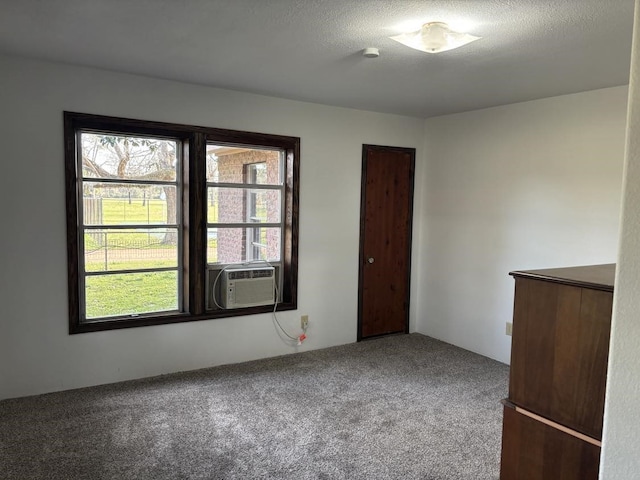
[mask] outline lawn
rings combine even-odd
[[[175,267],[176,271],[154,272],[142,272],[105,275],[86,275],[85,301],[87,318],[94,318],[162,311],[178,310],[178,297],[177,247],[174,242],[164,243],[166,232],[173,233],[172,229],[153,229],[109,230],[105,229],[85,234],[85,267],[87,272],[114,271],[127,269]],[[143,206],[142,199],[118,199],[108,198],[102,200],[102,224],[107,225],[138,224],[165,225],[167,216],[166,202],[159,199],[146,200]],[[217,205],[209,205],[209,219],[217,217]],[[217,239],[212,238],[208,240],[209,251],[216,251]],[[209,261],[216,261],[210,257]]]
[[[166,201],[159,199],[148,199],[143,203],[143,199],[132,199],[130,203],[128,199],[108,198],[102,199],[102,207],[103,223],[108,225],[117,224],[159,224],[166,223],[167,215]]]
[[[129,274],[118,274],[86,277],[86,310],[87,318],[96,318],[108,316],[135,314],[140,314],[149,312],[178,310],[177,287],[177,271],[167,271],[165,272],[145,272]]]
[[[165,242],[167,233],[174,234],[176,230],[163,228],[115,230],[106,228],[85,233],[85,271],[96,272],[174,267],[175,271],[155,272],[115,273],[108,275],[87,275],[85,283],[86,314],[88,319],[122,315],[139,314],[158,311],[170,311],[178,309],[178,293],[177,248],[175,242]],[[156,225],[161,227],[167,223],[167,209],[165,200],[153,199],[144,202],[140,198],[128,199],[104,198],[101,202],[102,213],[101,222],[104,226],[128,224]],[[208,263],[217,261],[217,238],[208,238]],[[208,221],[215,222],[218,216],[217,204],[208,205]]]

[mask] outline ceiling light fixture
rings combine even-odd
[[[440,22],[431,22],[423,25],[419,30],[412,32],[390,37],[392,39],[409,47],[429,53],[438,53],[454,49],[462,46],[481,38],[464,33],[454,32],[446,23]]]
[[[368,47],[370,48],[365,48],[362,53],[364,57],[371,58],[375,58],[379,57],[380,53],[379,54],[379,49],[374,47]]]

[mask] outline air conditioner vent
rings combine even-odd
[[[246,270],[227,270],[228,274],[228,279],[231,280],[247,279],[254,278],[265,278],[274,276],[274,269],[271,267],[265,268]]]

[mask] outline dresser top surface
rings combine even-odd
[[[601,290],[613,291],[615,274],[615,264],[604,264],[602,265],[596,265],[558,268],[509,272],[511,276],[517,277],[541,280]]]

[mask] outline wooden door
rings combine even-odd
[[[358,323],[358,340],[393,333],[408,333],[409,317],[410,273],[413,193],[415,158],[415,149],[363,145],[363,158],[361,204],[359,294]]]

